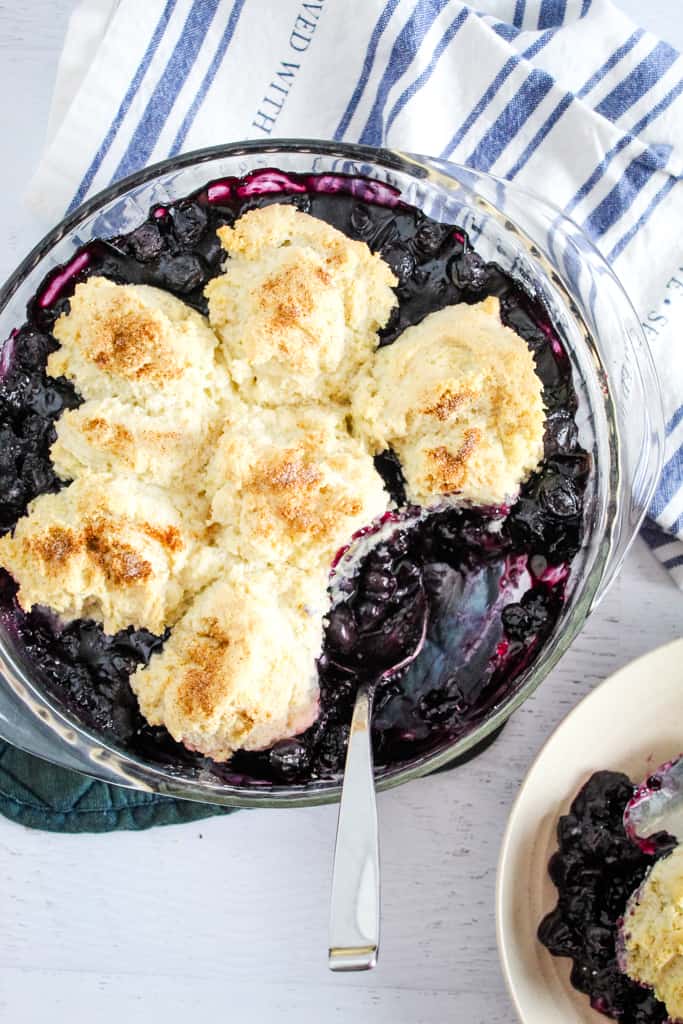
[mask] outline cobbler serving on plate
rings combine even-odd
[[[560,818],[557,831],[558,847],[549,864],[549,874],[558,891],[557,905],[540,923],[538,938],[554,956],[571,958],[571,985],[589,997],[592,1008],[625,1024],[669,1024],[683,1020],[683,849],[674,837],[662,831],[643,839],[637,836],[629,820],[629,810],[646,792],[661,789],[670,763],[655,771],[638,787],[623,773],[602,770],[591,777],[573,801],[569,813]]]
[[[152,210],[147,220],[128,235],[93,241],[46,279],[1,355],[0,556],[3,623],[18,636],[56,702],[105,739],[157,763],[191,766],[264,786],[333,777],[342,769],[353,699],[359,679],[381,675],[423,625],[423,593],[428,601],[428,629],[418,656],[383,687],[372,722],[377,765],[403,763],[471,728],[510,694],[551,633],[562,609],[571,562],[583,539],[583,495],[591,464],[579,444],[571,363],[542,305],[494,263],[484,263],[461,228],[431,220],[386,184],[343,175],[298,175],[269,170],[212,183],[188,198]]]

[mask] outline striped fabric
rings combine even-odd
[[[633,300],[658,364],[665,394],[667,426],[666,464],[644,535],[678,584],[683,587],[683,347],[674,331],[683,307],[683,261],[678,230],[683,221],[683,62],[674,49],[635,26],[610,0],[481,0],[475,7],[453,0],[129,0],[82,0],[72,17],[57,80],[48,147],[29,190],[28,202],[50,222],[116,178],[173,153],[230,140],[306,136],[383,144],[450,159],[514,180],[545,195],[584,228],[614,267]]]

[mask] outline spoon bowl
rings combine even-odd
[[[663,764],[640,784],[624,812],[624,825],[627,835],[646,852],[650,852],[655,838],[662,833],[677,837],[683,835],[683,754]]]

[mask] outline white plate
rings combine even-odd
[[[501,964],[515,1008],[523,1024],[605,1024],[607,1018],[591,1009],[587,997],[575,991],[569,983],[571,960],[552,957],[538,941],[535,933],[543,916],[555,906],[557,893],[547,874],[547,862],[557,847],[556,828],[559,815],[566,813],[574,796],[593,772],[604,769],[626,772],[634,781],[645,777],[651,769],[683,751],[683,640],[675,641],[637,660],[602,683],[571,712],[546,743],[526,777],[510,815],[499,859],[496,898],[497,932]]]

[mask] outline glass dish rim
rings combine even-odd
[[[34,683],[4,643],[0,640],[0,668],[3,678],[28,710],[50,727],[73,748],[81,739],[98,778],[96,764],[124,762],[114,782],[183,798],[238,807],[309,806],[337,801],[341,789],[338,781],[315,782],[308,788],[287,785],[253,790],[217,781],[188,780],[107,743],[60,708],[39,684]],[[261,157],[282,152],[363,161],[418,178],[444,175],[434,158],[383,148],[325,140],[281,138],[264,143],[257,139],[211,146],[175,156],[143,168],[105,188],[68,214],[35,245],[0,288],[0,313],[19,286],[58,242],[67,237],[78,224],[136,187],[174,171],[218,159],[254,155]],[[561,629],[549,639],[542,674],[534,671],[512,696],[465,735],[378,778],[377,789],[388,789],[436,770],[464,754],[494,733],[539,686],[577,636],[598,595],[612,549],[610,530],[605,529],[597,544],[594,562],[583,581],[582,593],[571,609]],[[560,210],[540,195],[488,173],[485,177],[527,196],[568,220]],[[625,303],[631,304],[622,286],[590,240],[580,232],[615,282]],[[659,425],[663,426],[659,383],[647,342],[643,347],[659,392]],[[449,161],[447,166],[471,173],[471,169]],[[639,522],[620,562],[636,536]],[[526,237],[524,230],[515,224],[522,237]],[[657,461],[661,470],[661,445]]]

